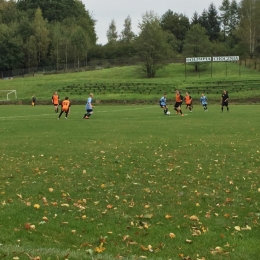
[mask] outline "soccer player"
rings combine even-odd
[[[166,102],[166,95],[165,93],[161,99],[160,99],[159,103],[160,107],[164,109],[164,114],[167,115],[168,110]]]
[[[191,113],[192,111],[192,97],[191,97],[189,92],[186,92],[185,98],[186,108],[187,109],[188,107]]]
[[[175,112],[176,110],[176,114],[180,113],[182,117],[183,116],[185,115],[183,114],[181,109],[182,101],[183,98],[178,90],[176,90],[176,95],[175,97],[176,101],[174,107]]]
[[[58,110],[59,104],[59,97],[57,93],[58,92],[54,92],[53,96],[52,97],[52,104],[53,102],[55,112],[58,113],[59,109]]]
[[[224,89],[221,100],[222,104],[222,105],[221,109],[223,114],[223,107],[226,106],[227,110],[227,112],[229,112],[228,101],[229,97],[227,91],[225,90]]]
[[[59,120],[61,116],[65,111],[65,119],[67,119],[69,111],[70,111],[70,108],[71,104],[68,97],[65,97],[65,100],[62,101],[61,106],[61,111],[58,117]]]
[[[36,98],[35,93],[32,97],[32,106],[35,106],[36,104]]]
[[[83,117],[83,119],[89,119],[92,114],[93,114],[93,110],[94,106],[92,105],[93,93],[91,93],[90,92],[89,97],[86,104],[86,112]]]
[[[204,94],[203,92],[200,99],[200,101],[203,107],[205,112],[208,111],[207,105],[208,103],[207,102],[207,98]]]

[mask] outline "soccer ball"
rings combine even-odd
[[[170,111],[166,111],[168,112],[165,114],[170,115]]]

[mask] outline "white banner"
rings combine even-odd
[[[239,56],[222,56],[218,57],[213,57],[213,61],[215,62],[219,62],[232,61],[239,61]]]
[[[212,62],[210,61],[216,62],[220,62],[235,61],[239,61],[239,56],[221,56],[217,57],[198,57],[186,58],[186,63],[203,62]]]
[[[199,62],[210,62],[211,61],[211,57],[194,57],[192,58],[186,58],[186,63]]]

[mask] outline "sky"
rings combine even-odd
[[[190,18],[192,17],[195,11],[200,15],[204,9],[208,9],[209,5],[213,2],[217,9],[221,6],[223,0],[81,0],[94,19],[96,20],[96,32],[98,39],[97,43],[103,45],[107,43],[106,33],[113,18],[115,20],[117,31],[119,35],[123,29],[124,21],[129,15],[132,21],[132,30],[136,35],[139,32],[138,25],[142,20],[142,15],[147,12],[152,11],[160,17],[169,10],[180,14],[181,13],[185,15]]]

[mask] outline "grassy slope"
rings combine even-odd
[[[260,78],[259,77],[259,72],[246,68],[243,66],[240,67],[240,77],[239,74],[239,66],[236,64],[228,63],[227,77],[226,74],[226,67],[225,63],[213,63],[213,77],[211,77],[211,70],[209,65],[203,72],[194,72],[193,67],[187,66],[187,79],[185,76],[184,64],[171,64],[157,72],[155,79],[147,79],[139,73],[137,67],[120,67],[86,72],[52,75],[37,75],[33,77],[18,78],[13,80],[2,80],[0,86],[0,90],[13,89],[17,90],[18,96],[19,99],[28,102],[33,94],[36,94],[38,101],[47,100],[49,101],[54,91],[61,89],[70,84],[81,85],[89,83],[138,83],[142,82],[156,84],[171,84],[173,89],[184,89],[193,82],[193,84],[200,83],[204,81],[208,81],[213,83],[216,81],[227,81],[238,80],[242,81]],[[100,94],[95,98],[101,100],[113,99],[122,100],[126,99],[143,100],[158,100],[158,93],[147,94],[143,95],[137,94]],[[241,91],[237,93],[232,93],[232,98],[250,97],[254,97],[256,92],[254,91]],[[82,96],[74,94],[69,97],[75,100],[86,100],[86,95]],[[68,94],[61,90],[58,94],[62,97]],[[211,94],[207,95],[211,99],[215,99],[217,95]],[[195,98],[199,98],[199,93],[191,92]],[[209,83],[205,83],[204,85],[211,84]]]

